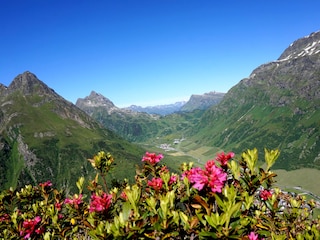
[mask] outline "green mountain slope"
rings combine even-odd
[[[201,119],[198,126],[193,129],[194,138],[200,145],[213,146],[226,150],[240,152],[248,148],[256,147],[262,151],[264,147],[269,148],[279,148],[282,153],[275,167],[289,170],[307,167],[320,169],[320,84],[320,31],[296,41],[284,52],[278,60],[262,65],[253,71],[250,77],[242,80],[228,92],[220,103],[206,112]]]
[[[135,167],[143,153],[142,149],[126,141],[111,131],[107,130],[74,105],[61,97],[39,80],[31,72],[25,72],[15,78],[9,87],[0,86],[0,185],[0,189],[11,187],[22,186],[28,183],[38,183],[49,179],[59,186],[63,186],[71,189],[79,176],[90,176],[93,172],[91,166],[87,160],[100,150],[112,153],[116,159],[117,167],[113,177],[119,179],[127,178],[134,174]]]

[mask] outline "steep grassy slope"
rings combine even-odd
[[[320,31],[307,37],[296,41],[291,47],[292,51],[279,60],[262,65],[253,71],[250,77],[242,80],[227,93],[221,103],[207,111],[203,116],[198,126],[193,129],[194,139],[199,145],[214,146],[226,150],[240,152],[249,148],[257,147],[262,152],[264,148],[279,148],[282,153],[275,167],[290,170],[307,167],[320,169],[320,90]],[[293,47],[297,44],[301,49]]]

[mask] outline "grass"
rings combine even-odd
[[[12,174],[7,174],[8,178],[8,180],[4,186],[5,189],[9,188],[12,186],[16,186],[18,181],[19,176],[24,166],[24,161],[22,157],[20,155],[18,151],[18,144],[16,141],[13,146],[13,153],[10,158],[8,162],[8,166],[7,171],[11,173]]]
[[[308,168],[303,168],[301,169],[289,171],[283,170],[274,170],[274,172],[278,175],[276,178],[277,183],[276,184],[282,189],[292,189],[295,187],[300,187],[303,189],[311,192],[318,196],[320,196],[320,190],[319,186],[320,178],[320,170]]]

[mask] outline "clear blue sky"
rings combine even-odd
[[[235,0],[231,1],[197,0],[22,0],[0,0],[0,83],[8,86],[17,75],[27,70],[32,72],[64,98],[74,103],[78,99],[89,95],[92,90],[102,94],[120,108],[134,104],[144,106],[171,103],[181,100],[186,100],[193,94],[201,94],[212,91],[226,92],[243,78],[248,77],[255,68],[264,63],[275,60],[295,40],[316,31],[320,30],[320,1],[280,0],[257,1]]]

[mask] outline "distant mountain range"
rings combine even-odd
[[[212,92],[201,95],[192,95],[189,101],[185,103],[182,102],[169,105],[163,105],[145,108],[137,106],[132,106],[128,108],[119,108],[114,105],[112,101],[100,94],[93,91],[86,98],[80,98],[76,101],[76,105],[104,126],[118,134],[122,137],[132,142],[143,142],[160,136],[164,136],[177,131],[177,129],[187,129],[193,121],[183,119],[189,115],[194,116],[195,120],[199,117],[199,111],[203,112],[210,107],[218,103],[223,97],[223,93]],[[172,118],[170,115],[174,113],[176,117]],[[182,120],[184,124],[180,124]]]
[[[166,115],[174,113],[183,112],[191,112],[195,110],[205,110],[209,108],[214,105],[218,104],[222,99],[225,94],[226,93],[222,93],[213,91],[212,92],[201,94],[203,95],[197,95],[193,94],[188,101],[182,101],[171,104],[164,105],[150,106],[144,107],[133,105],[132,105],[125,109],[128,109],[137,112],[145,112],[151,114],[157,114],[165,116]]]
[[[72,190],[74,184],[79,176],[91,176],[93,173],[87,159],[100,150],[110,151],[117,159],[117,167],[111,178],[122,179],[134,173],[134,165],[139,163],[144,150],[136,144],[152,147],[158,141],[171,141],[177,138],[183,138],[189,140],[180,143],[179,148],[185,154],[181,157],[196,156],[212,157],[218,151],[232,151],[239,153],[247,149],[257,147],[263,154],[263,148],[278,148],[281,152],[280,158],[274,167],[290,170],[308,167],[320,170],[320,32],[315,32],[292,43],[276,60],[257,67],[248,78],[243,79],[225,94],[217,93],[209,93],[202,95],[193,95],[188,102],[177,108],[181,109],[169,114],[161,113],[153,114],[118,108],[107,98],[98,93],[92,91],[89,96],[78,100],[75,105],[65,100],[32,73],[27,71],[17,76],[8,87],[0,84],[0,189],[19,186],[29,183],[38,183],[49,179],[68,190]]]
[[[126,109],[131,110],[137,112],[143,112],[151,114],[166,115],[181,111],[181,109],[186,103],[186,101],[182,101],[171,104],[161,105],[143,107],[135,105],[132,105],[126,108]]]
[[[76,106],[88,113],[89,115],[93,114],[95,108],[99,108],[102,107],[110,113],[116,111],[120,111],[129,113],[130,111],[134,112],[138,112],[151,114],[155,114],[163,116],[168,115],[173,113],[184,112],[190,112],[196,110],[205,110],[209,108],[214,105],[218,104],[222,99],[225,93],[215,92],[211,92],[200,95],[192,95],[188,101],[182,101],[170,104],[143,107],[135,105],[130,106],[125,108],[119,108],[115,106],[113,102],[106,97],[101,94],[91,91],[90,95],[83,98],[78,98],[76,102]]]

